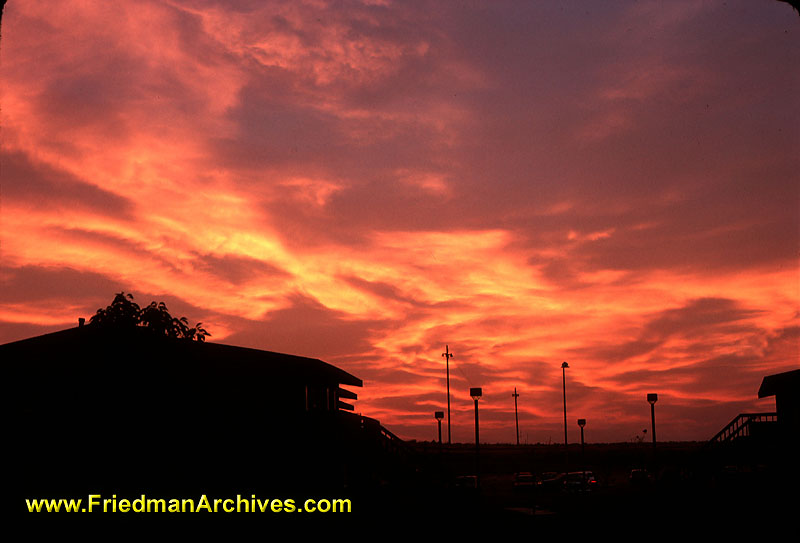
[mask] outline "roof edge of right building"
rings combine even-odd
[[[758,398],[763,398],[776,395],[780,392],[788,391],[792,389],[800,391],[800,369],[796,369],[776,374],[770,375],[764,377],[758,392]]]

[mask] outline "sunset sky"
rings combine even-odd
[[[308,1],[212,0],[65,1],[9,0],[3,13],[0,49],[2,145],[0,199],[0,344],[73,326],[125,290],[141,305],[164,300],[172,314],[205,324],[211,341],[320,358],[364,379],[355,410],[378,420],[403,439],[435,439],[434,411],[445,409],[445,344],[450,348],[453,441],[473,440],[471,387],[482,386],[481,437],[490,442],[514,442],[514,387],[518,389],[522,441],[563,441],[562,360],[569,363],[566,386],[570,441],[580,440],[576,418],[587,418],[587,441],[632,441],[650,426],[646,393],[655,392],[659,440],[708,439],[740,412],[773,410],[775,401],[755,398],[763,376],[800,367],[800,19],[789,4],[771,0],[578,2]]]

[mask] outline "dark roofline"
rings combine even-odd
[[[763,398],[775,395],[782,392],[792,389],[800,391],[800,369],[798,369],[764,377],[758,392],[758,398]]]
[[[191,342],[197,345],[204,345],[211,349],[217,349],[224,352],[241,357],[254,359],[255,362],[259,362],[278,363],[288,361],[303,365],[322,365],[326,372],[331,373],[338,378],[340,384],[362,387],[363,381],[349,373],[320,359],[270,351],[211,342]]]
[[[156,340],[169,342],[173,345],[183,345],[188,349],[198,349],[205,351],[197,354],[209,355],[223,359],[234,359],[240,362],[257,364],[261,369],[268,369],[270,364],[282,364],[285,370],[287,361],[302,370],[319,372],[341,384],[362,387],[362,380],[343,370],[320,359],[211,342],[201,342],[172,338],[150,336]],[[74,342],[83,336],[87,339],[98,334],[114,334],[114,331],[108,332],[93,325],[87,325],[71,328],[20,340],[0,345],[0,354],[27,349],[39,349],[56,348],[63,342]],[[143,328],[131,333],[143,335],[149,333]]]

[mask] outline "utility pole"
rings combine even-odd
[[[517,399],[519,396],[515,386],[514,392],[512,396],[514,397],[515,409],[516,436],[516,444],[518,445],[520,444],[519,437],[518,410],[517,405]]]
[[[447,406],[448,428],[448,444],[451,444],[451,427],[450,394],[449,371],[449,359],[453,357],[453,354],[449,352],[449,345],[446,345],[446,352],[441,355],[446,358],[446,375],[447,397]]]

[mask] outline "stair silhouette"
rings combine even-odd
[[[767,413],[746,413],[740,414],[714,436],[710,441],[713,443],[724,443],[751,436],[755,425],[766,423],[773,423],[777,422],[777,413],[773,412]]]

